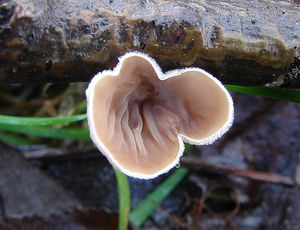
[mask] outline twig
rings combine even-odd
[[[177,217],[172,215],[161,207],[162,206],[158,206],[158,208],[162,214],[163,215],[172,222],[176,224],[176,225],[181,228],[179,229],[192,230],[200,230],[203,229],[199,226],[191,226],[186,223]]]
[[[248,169],[241,169],[209,164],[189,157],[183,157],[181,160],[182,165],[191,168],[198,170],[206,171],[219,174],[226,174],[238,176],[254,180],[263,182],[268,183],[280,184],[288,186],[294,186],[295,184],[293,180],[289,177],[283,176],[273,173],[262,172],[254,170]],[[89,158],[100,157],[101,155],[95,148],[90,148],[85,151],[83,150],[61,151],[60,153],[56,153],[50,150],[46,155],[44,152],[39,154],[37,152],[27,155],[27,158],[33,159],[38,159],[44,161],[59,161],[82,158],[82,157]]]
[[[58,162],[62,162],[70,160],[80,160],[90,158],[99,158],[104,159],[97,149],[94,148],[96,147],[87,147],[83,148],[77,148],[75,149],[73,148],[65,150],[57,149],[51,149],[47,148],[28,151],[28,150],[24,152],[24,156],[29,159],[32,160],[38,160],[44,163]]]
[[[214,165],[203,162],[189,157],[183,157],[181,160],[182,165],[186,167],[193,168],[193,169],[206,171],[214,173],[223,174],[228,174],[242,177],[258,181],[269,183],[280,184],[290,186],[294,186],[294,181],[289,177],[282,176],[277,174],[264,172],[260,172],[255,170],[247,169],[232,168],[218,165]]]

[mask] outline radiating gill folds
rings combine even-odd
[[[230,95],[219,81],[206,72],[198,68],[190,68],[168,72],[163,74],[155,61],[146,55],[136,52],[128,53],[121,57],[118,65],[111,71],[104,71],[96,75],[91,82],[87,90],[88,110],[88,121],[92,140],[113,165],[129,176],[141,178],[152,178],[167,171],[177,164],[184,149],[183,140],[195,144],[209,144],[225,133],[232,124],[233,116],[233,104]]]

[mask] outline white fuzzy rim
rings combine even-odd
[[[107,158],[111,164],[125,174],[132,177],[143,179],[149,179],[154,178],[168,171],[178,164],[180,158],[183,154],[184,150],[184,141],[191,144],[201,145],[210,144],[219,138],[225,133],[226,133],[231,126],[234,118],[234,111],[232,98],[226,89],[219,80],[214,77],[205,71],[199,68],[189,68],[174,70],[163,73],[161,69],[155,61],[155,60],[145,54],[138,52],[131,52],[127,53],[119,58],[119,62],[116,67],[112,70],[106,70],[97,74],[91,81],[86,91],[87,103],[87,117],[90,134],[92,140],[97,147]],[[229,110],[228,119],[224,125],[216,132],[212,135],[203,139],[197,140],[188,137],[181,134],[178,135],[178,139],[180,147],[176,159],[163,169],[152,174],[147,174],[147,175],[130,171],[117,162],[114,157],[102,142],[97,135],[95,124],[93,120],[93,107],[94,89],[97,83],[103,78],[109,76],[117,77],[120,73],[120,71],[124,61],[128,58],[135,56],[140,57],[146,60],[151,64],[160,80],[165,80],[169,78],[177,76],[190,71],[196,72],[200,72],[214,81],[225,94],[229,103]]]

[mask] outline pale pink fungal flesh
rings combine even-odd
[[[92,140],[113,165],[128,175],[140,178],[152,178],[167,171],[178,163],[184,149],[183,140],[195,144],[207,144],[211,143],[227,131],[232,124],[233,116],[233,104],[230,95],[220,82],[204,71],[198,68],[191,68],[173,71],[163,74],[154,60],[141,53],[128,53],[120,59],[118,66],[112,71],[105,71],[96,75],[90,84],[87,91],[88,107],[88,121]]]

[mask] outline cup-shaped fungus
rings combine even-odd
[[[134,177],[146,179],[155,177],[167,171],[179,163],[179,159],[184,150],[184,141],[196,145],[210,144],[223,135],[231,126],[233,119],[233,104],[231,96],[218,80],[200,68],[189,68],[163,73],[155,61],[146,55],[138,52],[131,52],[121,57],[118,64],[114,69],[98,73],[92,80],[86,92],[88,104],[87,113],[91,138],[100,151],[107,157],[111,164],[127,175]]]

